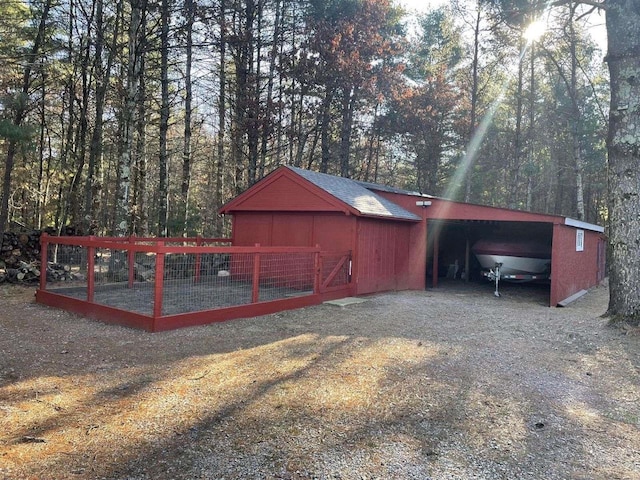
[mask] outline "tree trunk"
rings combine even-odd
[[[327,87],[323,101],[321,113],[320,137],[321,143],[321,157],[320,172],[327,173],[330,161],[330,148],[329,141],[330,143],[331,109],[331,104],[333,99],[333,95],[330,87]]]
[[[350,178],[350,161],[351,139],[353,120],[353,116],[357,95],[357,91],[355,87],[344,88],[343,95],[341,132],[340,155],[340,172],[342,177]]]
[[[240,194],[244,190],[252,175],[251,160],[245,140],[249,124],[251,120],[248,116],[249,110],[248,103],[252,97],[250,86],[250,69],[253,67],[249,65],[250,50],[249,40],[250,34],[247,30],[250,21],[247,17],[248,11],[253,4],[253,0],[247,0],[247,4],[244,9],[233,9],[233,17],[234,35],[229,40],[232,46],[235,75],[235,89],[232,124],[232,159],[235,170],[234,189],[236,194]],[[252,171],[255,172],[255,165]]]
[[[279,43],[280,37],[280,26],[281,4],[279,0],[276,0],[274,6],[275,10],[274,30],[271,49],[269,55],[269,65],[267,85],[266,110],[264,114],[264,119],[262,131],[260,158],[258,174],[259,179],[264,177],[269,140],[273,132],[272,121],[275,117],[273,97],[274,83],[274,79],[276,75],[276,60],[278,53],[278,47],[282,44]],[[279,134],[277,140],[276,160],[280,162]],[[260,16],[264,15],[261,10]],[[280,125],[282,121],[276,123]]]
[[[469,130],[467,140],[467,151],[471,147],[473,137],[476,130],[476,123],[479,82],[479,56],[480,46],[479,39],[482,16],[482,4],[479,0],[476,5],[477,9],[473,32],[474,36],[472,66],[471,90],[470,95],[470,107]],[[464,201],[468,203],[471,199],[472,176],[473,168],[473,161],[476,157],[476,152],[466,151],[471,160],[465,167],[465,190]]]
[[[226,19],[226,5],[225,0],[221,0],[220,5],[220,61],[218,69],[219,90],[218,103],[218,126],[217,141],[216,164],[215,198],[216,204],[219,208],[224,203],[223,192],[223,174],[225,166],[224,146],[226,122]],[[223,222],[218,214],[217,218],[215,234],[219,236],[223,236]]]
[[[617,321],[626,321],[636,325],[640,323],[640,243],[637,238],[640,227],[640,131],[640,8],[637,0],[607,0],[606,22],[608,35],[608,53],[606,58],[610,74],[611,97],[608,138],[607,143],[609,159],[608,171],[609,177],[609,191],[610,291],[609,314]]]
[[[148,189],[147,185],[148,159],[146,136],[147,125],[146,104],[146,77],[147,33],[147,22],[148,0],[140,0],[141,16],[138,39],[138,62],[137,77],[138,92],[136,97],[135,128],[135,146],[133,146],[132,171],[133,178],[131,222],[131,233],[141,236],[147,236],[149,232]]]
[[[367,144],[367,151],[364,171],[363,176],[363,180],[367,182],[371,182],[371,170],[374,154],[374,144],[378,141],[380,134],[380,123],[378,114],[380,107],[380,103],[376,102],[373,113],[373,120],[370,135]]]
[[[37,229],[42,229],[42,215],[45,203],[44,200],[44,171],[45,143],[46,119],[46,95],[47,91],[46,84],[46,76],[44,72],[42,72],[41,100],[40,117],[40,126],[39,145],[38,149],[39,155],[36,200],[36,211],[35,224]],[[0,235],[0,242],[2,238]]]
[[[131,232],[130,218],[131,219],[130,199],[132,156],[131,154],[134,136],[135,112],[139,90],[139,72],[141,67],[140,63],[139,32],[143,15],[140,0],[131,0],[131,7],[130,22],[128,34],[128,46],[129,52],[124,110],[122,114],[122,145],[118,161],[118,181],[115,205],[114,226],[116,236],[128,236]]]
[[[96,27],[95,58],[94,63],[96,82],[94,128],[91,136],[87,178],[85,186],[84,221],[87,233],[91,228],[91,224],[96,221],[97,213],[100,202],[100,195],[101,185],[99,181],[98,169],[103,151],[103,121],[106,93],[108,89],[111,71],[116,52],[119,33],[121,11],[123,2],[118,0],[114,23],[112,42],[108,54],[107,65],[103,68],[102,54],[104,45],[104,25],[103,0],[96,0]]]
[[[32,69],[41,50],[44,39],[46,25],[51,4],[51,0],[47,0],[44,6],[40,20],[38,30],[32,47],[28,55],[22,81],[21,91],[17,100],[12,122],[15,127],[21,127],[28,107],[28,96],[32,80],[31,75]],[[11,193],[11,178],[15,161],[15,156],[17,152],[19,139],[13,137],[9,139],[6,158],[5,159],[5,168],[2,189],[2,202],[0,205],[0,244],[3,237],[8,218],[9,197]]]
[[[569,7],[570,11],[569,22],[571,66],[570,93],[572,104],[572,145],[574,161],[576,189],[576,206],[577,218],[581,221],[585,219],[584,193],[583,179],[584,171],[584,161],[582,153],[581,136],[581,114],[578,96],[577,78],[578,72],[578,62],[576,49],[578,38],[577,40],[574,23],[574,17],[576,5],[571,1]]]
[[[149,222],[148,199],[149,195],[147,183],[148,173],[148,157],[146,137],[147,124],[146,126],[146,82],[144,72],[146,60],[143,47],[140,57],[140,76],[138,80],[139,90],[136,109],[136,128],[135,143],[133,163],[134,168],[132,172],[134,176],[134,183],[132,199],[133,210],[132,215],[132,233],[141,236],[147,236],[149,233]]]
[[[244,103],[245,108],[243,128],[247,139],[248,161],[248,186],[255,184],[257,180],[259,133],[260,128],[265,126],[261,125],[260,102],[260,90],[261,34],[260,0],[257,5],[253,0],[246,0],[245,13],[245,24],[243,36],[246,40],[243,46],[244,50],[242,68],[246,68],[247,74],[245,81],[246,85],[244,92],[247,97]],[[257,20],[257,28],[254,27],[254,20]]]
[[[161,100],[159,142],[159,177],[158,198],[159,196],[157,235],[165,238],[168,234],[168,159],[167,140],[169,117],[169,90],[168,67],[169,39],[169,7],[168,0],[162,0],[161,5],[161,49],[160,53],[161,59],[160,63],[161,71]]]
[[[74,155],[76,163],[76,171],[71,183],[69,190],[69,196],[70,206],[69,211],[70,223],[75,226],[80,226],[84,223],[81,218],[84,204],[82,200],[81,178],[85,167],[86,161],[88,126],[89,105],[91,92],[92,77],[93,73],[91,68],[91,40],[92,34],[91,27],[95,12],[95,3],[88,19],[86,19],[87,29],[84,50],[80,64],[80,70],[82,81],[82,96],[78,129],[74,143]]]
[[[186,30],[186,39],[185,52],[186,56],[185,77],[185,107],[184,130],[183,157],[182,173],[181,194],[182,234],[185,238],[188,234],[188,220],[189,198],[191,178],[191,160],[192,108],[192,81],[191,77],[192,63],[194,13],[195,8],[193,0],[185,0]]]
[[[518,201],[519,178],[521,165],[522,149],[522,128],[523,106],[523,88],[524,70],[523,63],[521,60],[518,64],[518,72],[516,102],[516,125],[514,135],[514,152],[512,169],[511,169],[508,189],[509,195],[508,204],[509,208],[516,208]],[[522,52],[523,46],[521,41],[520,48]]]
[[[533,170],[536,158],[535,145],[536,132],[535,131],[536,107],[536,93],[535,70],[535,60],[536,56],[535,43],[531,41],[530,50],[529,103],[529,119],[527,145],[527,151],[528,157],[526,167],[526,195],[525,210],[529,211],[532,210],[533,198],[532,188],[533,178]]]

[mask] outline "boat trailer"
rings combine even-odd
[[[550,275],[546,274],[505,274],[501,273],[502,263],[495,263],[494,268],[487,270],[489,271],[484,270],[480,273],[489,280],[495,282],[495,289],[494,294],[496,297],[500,297],[499,288],[499,282],[502,280],[517,282],[526,282],[540,280],[546,280],[550,278]]]

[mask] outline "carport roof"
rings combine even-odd
[[[432,196],[413,191],[410,191],[390,186],[373,183],[369,182],[361,181],[356,181],[354,182],[369,190],[375,191],[379,191],[398,194],[417,197],[426,198],[436,198]]]

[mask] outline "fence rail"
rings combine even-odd
[[[45,234],[41,236],[42,272],[36,297],[39,302],[112,322],[156,331],[266,313],[318,303],[325,299],[349,295],[352,289],[350,273],[351,252],[322,252],[319,247],[233,247],[231,239],[177,238],[54,237]],[[55,274],[61,268],[64,275]]]

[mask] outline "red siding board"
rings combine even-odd
[[[344,250],[353,250],[356,230],[356,217],[339,214],[325,215],[317,214],[313,216],[314,221],[313,226],[313,238],[311,246],[320,245],[323,250],[341,251]]]
[[[313,295],[272,301],[227,308],[160,317],[155,319],[151,317],[97,304],[92,304],[73,298],[55,294],[41,290],[36,291],[36,299],[39,303],[56,308],[60,308],[90,318],[110,324],[115,324],[134,328],[143,329],[149,332],[158,332],[181,328],[207,324],[235,319],[264,315],[290,309],[294,309],[318,304],[324,301],[347,296],[352,294],[347,286],[342,289],[337,290],[321,295]]]
[[[234,246],[253,246],[257,243],[263,246],[313,246],[320,245],[323,250],[353,250],[356,221],[356,216],[347,216],[341,213],[323,213],[297,214],[286,212],[261,213],[243,212],[236,212],[234,216]]]
[[[426,214],[428,218],[437,219],[476,220],[515,221],[537,222],[556,223],[562,219],[561,217],[507,209],[467,204],[453,202],[437,199],[432,199],[432,205],[426,208]]]
[[[590,288],[598,284],[602,279],[602,264],[598,255],[598,248],[602,249],[603,235],[597,232],[584,230],[584,251],[576,251],[576,228],[564,225],[554,224],[551,276],[551,289],[550,306],[556,306],[559,302],[584,289]]]
[[[271,184],[270,188],[260,190],[248,198],[242,205],[242,210],[256,211],[273,210],[319,211],[334,210],[335,208],[323,199],[289,178],[281,177]]]
[[[319,304],[326,299],[319,295],[310,295],[303,297],[271,301],[226,308],[222,309],[190,313],[161,317],[156,322],[154,332],[158,332],[193,326],[206,325],[212,323],[271,314],[286,310],[295,309]]]
[[[272,235],[273,213],[244,213],[242,214],[234,215],[233,232],[234,246],[254,246],[257,242],[263,246],[272,246]]]
[[[427,231],[426,221],[410,226],[409,261],[407,268],[406,289],[424,290],[426,286],[425,281],[427,254]]]
[[[405,223],[360,219],[358,231],[358,261],[356,273],[357,293],[361,294],[402,289],[408,288],[418,282],[412,276],[410,261],[411,230],[413,225]],[[419,275],[424,277],[424,270]]]
[[[354,251],[354,245],[353,241],[356,222],[356,216],[347,216],[341,213],[317,213],[301,214],[289,212],[258,213],[248,212],[235,212],[234,217],[234,236],[237,246],[253,246],[257,244],[264,246],[309,247],[319,246],[324,251]],[[251,277],[252,264],[245,265],[246,272],[241,270],[243,264],[239,263],[232,268],[232,275],[236,278],[247,280]],[[271,264],[267,265],[263,263],[260,269],[263,275],[270,277],[269,269],[277,271],[280,266]],[[293,283],[308,284],[310,280],[305,277],[292,277]],[[303,266],[310,260],[306,259],[299,264]]]
[[[282,214],[273,216],[272,241],[272,246],[313,246],[313,216],[308,214]]]

